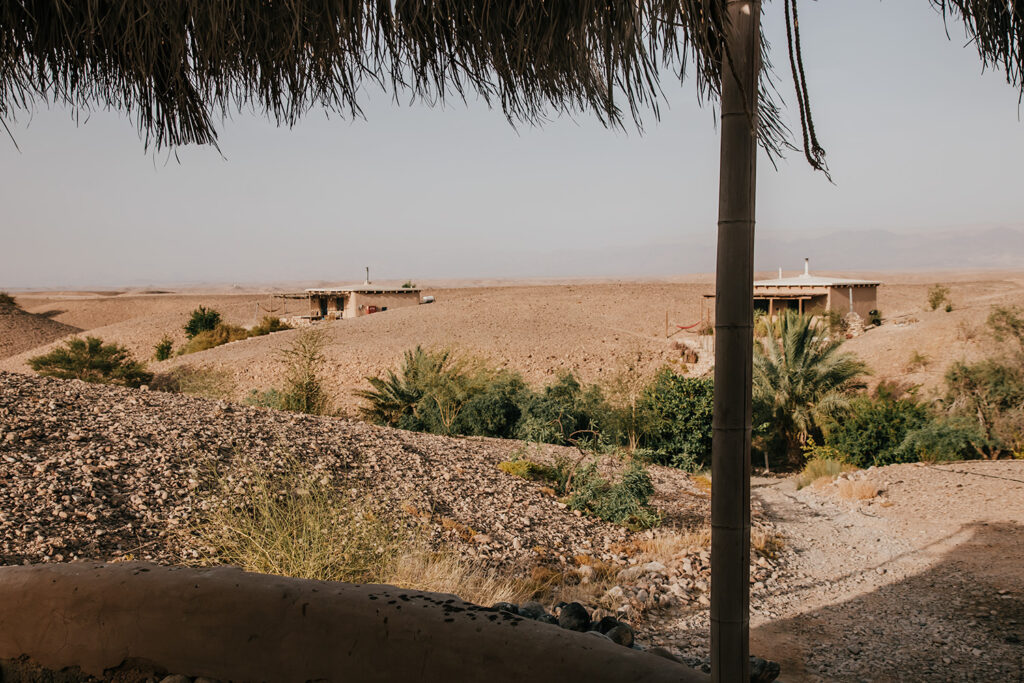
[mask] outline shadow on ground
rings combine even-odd
[[[783,681],[1024,681],[1024,526],[1008,523],[975,523],[963,526],[959,537],[968,539],[942,555],[930,569],[847,601],[760,626],[751,632],[752,651],[781,663]]]

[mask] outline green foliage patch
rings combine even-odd
[[[76,337],[66,341],[64,345],[46,354],[29,359],[28,364],[32,369],[45,376],[67,379],[77,379],[94,383],[114,384],[131,387],[138,387],[151,381],[154,376],[146,370],[145,363],[137,361],[127,349],[116,344],[109,344],[96,337],[89,336],[84,339]]]

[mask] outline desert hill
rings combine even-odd
[[[77,327],[58,321],[44,315],[27,312],[15,306],[0,305],[0,359],[4,359],[41,346],[79,331]]]
[[[452,347],[522,373],[529,383],[544,384],[562,371],[573,371],[582,381],[604,383],[629,361],[651,369],[668,363],[684,370],[677,341],[693,347],[701,359],[685,370],[706,373],[711,359],[710,340],[675,329],[698,321],[706,310],[702,297],[713,288],[708,282],[609,282],[430,288],[423,290],[437,298],[436,303],[317,325],[326,335],[327,386],[337,408],[350,413],[358,403],[352,391],[366,386],[364,379],[399,364],[404,351],[418,345]],[[943,374],[951,361],[981,357],[992,350],[983,325],[992,305],[1024,305],[1024,274],[973,271],[933,273],[841,273],[883,280],[878,303],[885,324],[847,342],[845,348],[863,358],[873,371],[871,382],[895,378],[924,386],[925,393],[941,388]],[[167,333],[179,345],[185,340],[181,328],[192,309],[200,305],[216,308],[230,324],[254,325],[271,307],[268,293],[227,294],[213,291],[157,294],[39,294],[18,296],[27,309],[128,347],[140,358],[151,358],[156,342]],[[183,364],[217,369],[227,380],[227,394],[235,399],[279,385],[282,371],[275,352],[288,345],[298,332],[284,332],[234,343],[152,365],[155,371],[164,371]],[[49,348],[12,335],[7,344],[20,343],[21,353],[0,361],[0,369],[27,372],[26,359]],[[949,285],[953,311],[926,309],[926,290],[936,282]],[[304,311],[304,302],[293,301],[275,313],[286,315]],[[665,338],[666,312],[673,337]],[[910,363],[915,356],[924,362]]]

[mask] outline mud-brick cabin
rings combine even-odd
[[[347,286],[332,288],[312,288],[304,291],[308,297],[311,320],[336,319],[348,319],[402,307],[418,305],[421,301],[421,290],[413,288],[387,288],[367,283],[360,285]]]
[[[803,274],[792,277],[782,277],[782,270],[778,279],[754,281],[754,308],[772,315],[788,309],[794,309],[804,313],[816,315],[831,311],[844,315],[854,312],[867,321],[870,312],[877,309],[877,293],[880,282],[874,281],[816,276],[809,272],[809,261],[805,259]]]

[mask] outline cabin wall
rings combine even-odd
[[[350,295],[344,314],[344,318],[355,317],[367,314],[369,307],[374,306],[378,313],[385,308],[389,310],[404,307],[418,305],[420,301],[420,292],[416,291],[409,292],[377,293],[366,293],[354,292]]]
[[[866,321],[869,316],[869,311],[877,309],[877,286],[853,286],[852,290],[853,296],[853,311]],[[850,312],[850,287],[839,286],[830,288],[829,297],[829,309],[844,315]]]

